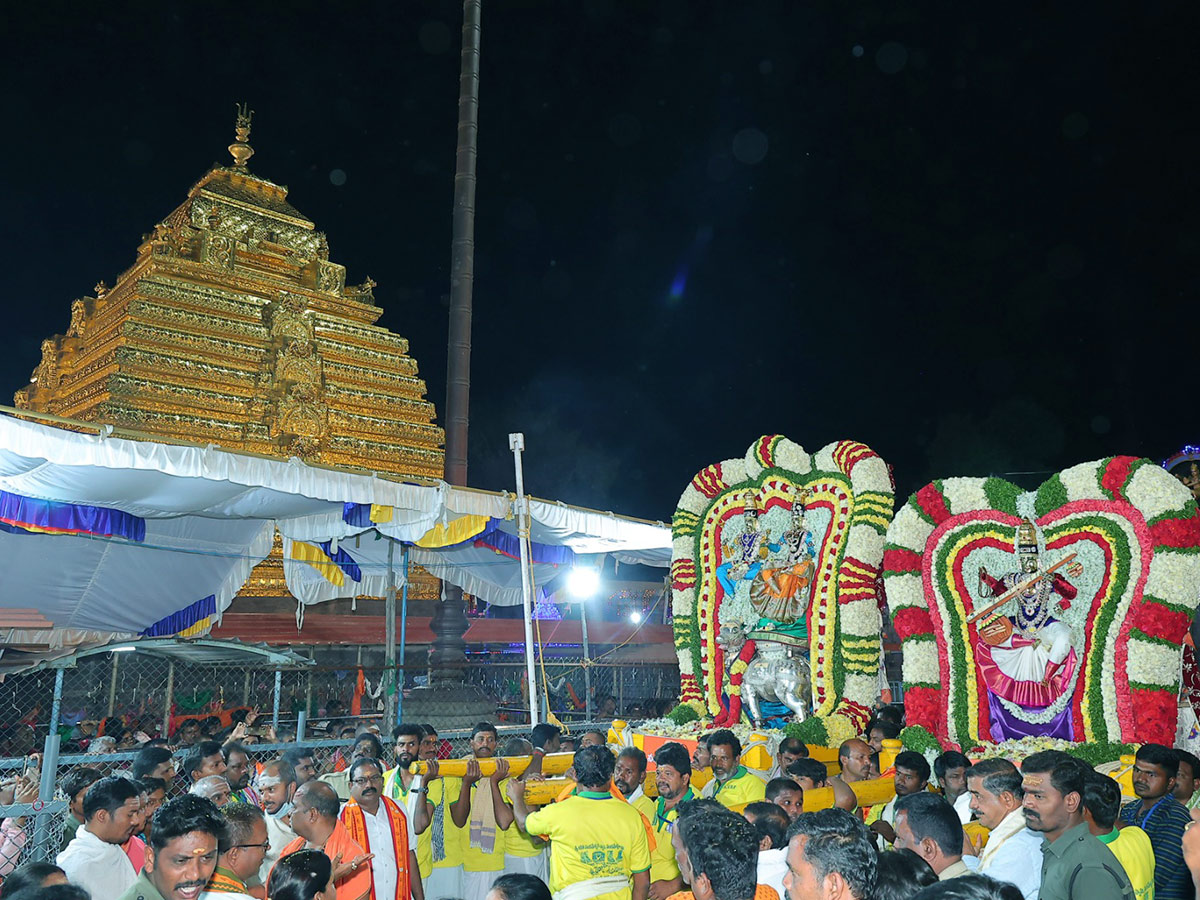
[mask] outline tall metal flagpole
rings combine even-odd
[[[530,718],[531,728],[539,723],[534,661],[534,647],[532,627],[532,575],[530,567],[529,525],[528,502],[524,494],[522,455],[525,446],[523,433],[509,433],[509,445],[513,452],[516,479],[519,545],[522,586],[522,595]]]
[[[479,93],[481,0],[464,0],[458,126],[452,221],[452,249],[447,369],[447,400],[443,412],[445,424],[445,481],[452,485],[467,485],[467,475],[472,303],[473,299],[474,227]],[[435,636],[429,657],[432,681],[443,684],[461,680],[466,662],[464,635],[467,627],[461,588],[443,582],[443,598],[431,623]]]
[[[465,0],[459,107],[458,137],[454,185],[450,307],[449,320],[447,383],[445,478],[450,484],[465,485],[467,475],[472,305],[473,299],[474,231],[479,88],[481,0]]]

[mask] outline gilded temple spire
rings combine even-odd
[[[246,164],[255,152],[248,142],[253,114],[253,110],[249,109],[247,103],[237,104],[237,114],[235,128],[235,142],[227,147],[234,159],[235,164],[233,168],[237,171],[244,172],[248,171]]]

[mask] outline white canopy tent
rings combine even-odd
[[[405,578],[395,541],[409,547],[410,558],[439,577],[497,605],[522,603],[514,495],[438,485],[417,485],[366,474],[203,447],[113,437],[109,428],[92,435],[0,414],[0,628],[67,629],[152,635],[201,634],[225,611],[256,565],[269,554],[276,529],[283,535],[288,589],[304,605],[347,596],[383,596]],[[536,586],[546,587],[579,556],[610,554],[622,561],[668,567],[672,535],[665,525],[530,498],[532,565]]]

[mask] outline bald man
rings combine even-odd
[[[280,858],[303,849],[321,850],[334,864],[333,879],[336,890],[336,900],[366,900],[372,892],[371,857],[352,838],[338,817],[340,802],[334,789],[324,782],[312,781],[300,786],[295,792],[290,824],[298,837],[281,850]]]

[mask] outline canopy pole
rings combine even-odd
[[[114,714],[120,653],[111,653],[111,672],[107,708],[107,717],[112,717]]]
[[[525,643],[529,709],[531,728],[539,723],[533,647],[531,585],[528,502],[524,493],[522,455],[525,446],[523,433],[509,433],[509,447],[513,451],[517,493],[518,525],[522,586],[522,599],[525,634]]]
[[[581,610],[581,619],[583,650],[583,665],[585,681],[585,721],[592,722],[593,705],[590,657],[590,649],[587,616],[587,597],[580,600]]]
[[[57,734],[60,721],[64,676],[64,670],[61,668],[56,669],[50,721],[50,735]]]
[[[306,716],[312,708],[313,675],[311,671],[307,675],[307,680],[305,696],[305,710]],[[315,660],[315,651],[309,657]]]
[[[403,693],[405,677],[407,611],[409,579],[409,547],[405,544],[402,548],[402,567],[404,576],[401,599],[400,632],[398,656],[399,670],[397,674],[396,697],[396,723],[403,723]]]
[[[174,672],[175,664],[173,658],[169,662],[167,683],[161,733],[162,737],[166,738],[170,738],[169,729],[173,699],[174,681]]]
[[[389,689],[395,689],[396,681],[396,592],[394,561],[395,541],[389,539],[387,558],[387,590],[385,600],[385,662],[387,669],[386,677]],[[391,698],[385,695],[384,724],[384,735],[390,735],[394,726],[394,705]]]
[[[38,806],[43,806],[53,801],[58,772],[60,743],[60,735],[52,730],[45,739],[41,766]],[[31,856],[32,860],[42,860],[54,857],[49,854],[50,834],[52,815],[40,811],[36,817],[34,827],[34,838]],[[63,672],[60,668],[59,675]]]

